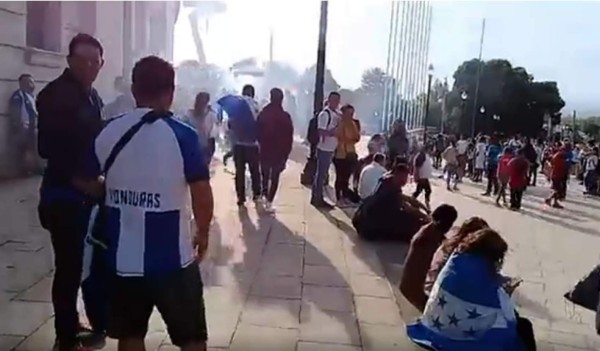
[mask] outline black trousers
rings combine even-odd
[[[235,167],[235,186],[238,199],[240,202],[245,201],[246,194],[245,183],[245,177],[246,165],[248,165],[251,177],[253,197],[257,197],[260,196],[261,190],[261,186],[259,164],[259,151],[258,146],[235,145],[233,149],[233,155]]]
[[[510,204],[511,208],[520,209],[521,207],[522,199],[524,191],[524,188],[512,188],[511,186],[510,193]]]
[[[425,195],[425,199],[428,204],[430,202],[430,198],[432,191],[429,179],[418,179],[416,185],[416,189],[412,196],[417,199],[419,195],[424,191]]]
[[[84,241],[87,231],[92,206],[80,203],[66,201],[49,204],[40,204],[38,211],[41,226],[50,232],[54,255],[55,273],[52,288],[52,299],[55,315],[55,327],[56,337],[61,341],[61,348],[75,345],[79,326],[79,318],[77,308],[77,295],[81,283],[82,273]]]
[[[353,173],[357,162],[355,158],[334,158],[333,162],[335,169],[336,177],[334,187],[336,195],[336,199],[339,200],[344,197],[345,197],[349,190],[349,181]]]
[[[262,191],[262,195],[266,197],[267,201],[273,202],[275,196],[278,189],[279,184],[280,176],[285,167],[286,160],[283,160],[274,162],[272,161],[261,160],[261,169]]]
[[[537,163],[533,163],[531,167],[530,168],[528,177],[529,183],[532,186],[536,186],[537,181],[537,177],[539,166]]]
[[[486,175],[488,179],[486,192],[487,194],[491,194],[492,193],[497,194],[499,189],[498,185],[497,172],[497,166],[489,166],[486,171]]]
[[[536,351],[537,347],[532,323],[528,319],[520,317],[517,313],[517,333],[521,340],[526,351]]]

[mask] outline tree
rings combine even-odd
[[[295,86],[299,78],[299,74],[292,66],[285,62],[274,61],[267,63],[265,70],[265,74],[262,81],[260,91],[267,92],[274,87],[277,87],[284,90],[288,90]]]
[[[316,65],[312,65],[312,66],[306,69],[299,78],[298,86],[303,90],[305,94],[311,94],[314,92],[316,71]],[[332,74],[330,70],[326,68],[325,73],[324,92],[325,90],[326,95],[332,91],[338,91],[340,88],[340,86],[335,79]]]
[[[513,67],[509,61],[504,59],[497,59],[486,61],[481,61],[474,59],[462,63],[454,74],[454,84],[447,100],[448,111],[452,111],[450,118],[458,119],[448,123],[458,127],[452,132],[470,135],[475,121],[474,129],[476,133],[483,132],[488,134],[496,132],[507,134],[519,133],[533,136],[539,134],[544,122],[544,115],[547,113],[551,115],[556,114],[565,104],[561,97],[556,82],[535,82],[533,77],[524,67]],[[478,91],[477,88],[477,73],[481,70]],[[461,97],[463,91],[468,96],[465,102]],[[477,98],[475,103],[476,90]]]
[[[357,116],[362,120],[363,129],[369,132],[374,133],[379,131],[381,126],[381,113],[383,105],[383,101],[385,92],[385,86],[389,81],[389,76],[380,67],[373,67],[364,71],[361,78],[361,86],[355,91],[354,96],[356,112]]]

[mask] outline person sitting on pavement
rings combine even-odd
[[[381,178],[386,172],[385,164],[386,160],[385,155],[381,153],[377,153],[372,157],[372,162],[365,166],[362,170],[359,177],[358,194],[363,200],[375,193],[378,185]]]
[[[412,341],[421,346],[436,351],[473,351],[477,350],[496,351],[514,351],[529,350],[532,335],[521,335],[515,310],[515,305],[508,293],[504,290],[500,272],[508,247],[503,238],[494,230],[487,228],[470,234],[461,242],[440,273],[434,285],[421,318],[416,322],[407,326],[407,334]],[[531,323],[523,319],[523,323]]]
[[[364,200],[354,215],[352,222],[359,236],[367,240],[388,240],[409,242],[422,225],[430,221],[427,208],[421,203],[415,199],[402,193],[402,187],[407,183],[409,174],[408,166],[403,163],[397,163],[394,168],[383,176],[375,193]]]
[[[489,227],[488,223],[483,219],[479,217],[471,217],[462,223],[456,232],[447,237],[437,249],[431,261],[424,285],[425,292],[429,294],[437,277],[449,258],[463,240],[469,234],[485,228]]]
[[[452,206],[444,204],[436,208],[432,214],[432,222],[422,227],[416,235],[412,238],[404,264],[404,268],[400,286],[400,290],[404,296],[417,308],[422,312],[424,310],[428,297],[425,292],[424,285],[433,256],[444,240],[446,234],[451,228],[457,217],[457,210]]]
[[[362,173],[363,168],[370,164],[373,160],[374,156],[379,153],[385,155],[387,151],[386,141],[382,134],[374,134],[369,141],[367,145],[368,155],[359,159],[357,164],[354,170],[353,178],[355,189],[355,191],[358,195],[358,190],[361,171]]]

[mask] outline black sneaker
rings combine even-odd
[[[103,349],[106,344],[106,334],[101,332],[93,332],[80,334],[79,333],[78,338],[79,342],[85,347],[96,350]]]
[[[311,205],[319,209],[330,210],[331,210],[335,207],[324,200],[314,200],[316,201],[311,201]]]
[[[80,342],[75,345],[68,347],[63,347],[62,349],[59,340],[56,340],[53,346],[52,351],[93,351],[93,349],[89,347],[85,346],[83,346]],[[103,347],[105,347],[104,346],[97,348],[99,349]]]

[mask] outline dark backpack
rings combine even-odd
[[[309,122],[307,134],[307,138],[306,138],[310,145],[316,145],[319,143],[320,139],[318,131],[318,117],[321,112],[318,112]],[[328,128],[331,121],[331,115],[330,111],[326,109],[327,110],[323,110],[328,114],[328,119],[327,126]]]

